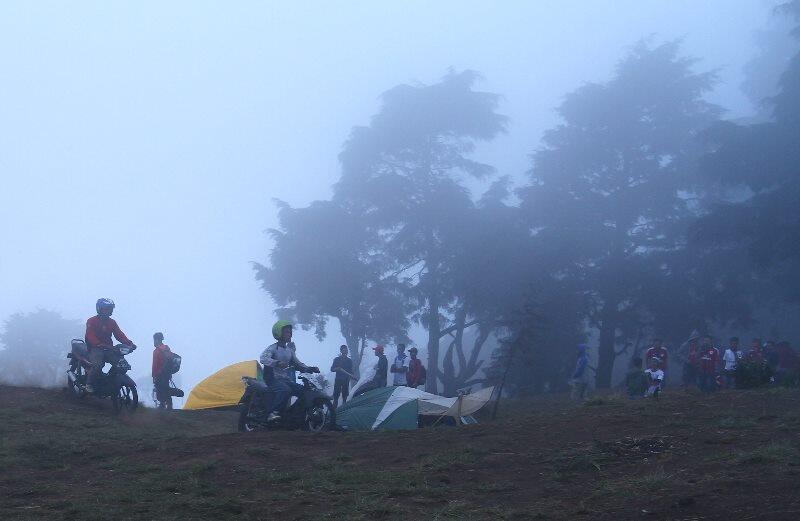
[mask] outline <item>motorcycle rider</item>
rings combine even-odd
[[[112,299],[105,298],[99,298],[96,303],[97,315],[88,319],[86,325],[85,341],[88,348],[88,359],[92,365],[88,373],[86,389],[87,393],[93,393],[95,385],[105,363],[115,363],[119,358],[119,354],[113,350],[112,334],[117,341],[134,349],[136,345],[123,333],[115,320],[111,318],[115,305]]]
[[[272,333],[277,342],[267,347],[260,356],[260,362],[264,367],[264,379],[273,393],[273,400],[268,410],[270,414],[268,420],[274,420],[279,418],[291,396],[300,397],[304,389],[303,385],[297,384],[292,377],[293,371],[287,370],[291,366],[304,372],[319,373],[319,368],[312,366],[308,366],[299,361],[296,356],[296,348],[292,341],[293,327],[289,321],[278,320],[272,327]]]

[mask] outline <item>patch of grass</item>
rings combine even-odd
[[[663,467],[660,467],[654,471],[638,477],[634,477],[627,480],[628,486],[633,489],[639,491],[654,492],[663,489],[669,482],[673,476],[667,474]]]
[[[719,427],[725,429],[737,430],[741,430],[750,429],[757,426],[757,422],[749,417],[726,417],[721,419],[719,423]]]
[[[599,406],[615,406],[619,407],[628,404],[630,400],[626,399],[623,395],[616,393],[600,397],[596,397],[588,400],[584,402],[584,406],[594,407]]]
[[[423,459],[419,464],[424,468],[430,470],[449,470],[473,466],[478,463],[484,454],[474,449],[467,449],[459,451],[439,453]]]
[[[761,446],[751,451],[738,454],[735,459],[735,462],[741,465],[772,464],[786,465],[790,463],[796,463],[800,462],[800,451],[795,447],[785,442],[779,443],[774,442]]]

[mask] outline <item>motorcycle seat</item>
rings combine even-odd
[[[261,392],[268,390],[268,385],[261,380],[254,378],[247,378],[247,383],[252,386],[257,390]]]

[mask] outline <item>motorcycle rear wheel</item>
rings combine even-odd
[[[250,408],[250,403],[248,402],[240,405],[239,409],[238,428],[238,432],[251,432],[256,430],[256,427],[250,422],[248,417]]]
[[[138,408],[138,392],[135,386],[130,386],[124,383],[118,390],[116,395],[112,396],[112,403],[113,409],[116,414],[123,412],[132,413]]]
[[[80,377],[80,372],[74,381],[73,381],[68,374],[66,378],[66,386],[70,394],[78,398],[84,398],[86,395],[86,393],[78,383],[76,379]]]

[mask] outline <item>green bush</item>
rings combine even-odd
[[[765,386],[769,384],[773,375],[771,368],[765,362],[751,361],[742,361],[736,367],[735,374],[736,387],[740,389],[747,389]]]

